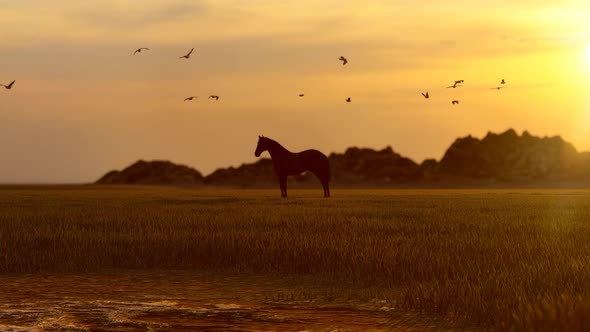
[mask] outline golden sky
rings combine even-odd
[[[207,174],[215,169],[257,160],[253,154],[259,133],[275,139],[292,151],[315,148],[327,153],[342,152],[349,146],[380,148],[391,145],[394,150],[419,162],[426,158],[439,158],[456,137],[470,134],[481,137],[489,131],[527,130],[536,135],[560,135],[581,150],[590,150],[590,20],[590,3],[586,0],[553,1],[539,0],[354,1],[168,0],[90,0],[86,1],[0,0],[0,84],[16,80],[13,90],[0,89],[0,182],[90,182],[109,170],[123,168],[138,159],[166,159],[189,165]],[[444,89],[455,80],[465,79],[465,86],[455,89]],[[489,89],[505,79],[509,88],[499,91]],[[177,59],[194,46],[195,50],[190,60]],[[132,56],[134,48],[148,47],[152,50]],[[345,67],[337,60],[341,54],[351,61]],[[205,99],[210,93],[222,96],[218,102]],[[194,102],[182,102],[189,95],[200,96]],[[425,101],[419,93],[429,90],[431,98]],[[459,106],[450,105],[453,98],[462,101]],[[350,95],[352,103],[343,102]]]

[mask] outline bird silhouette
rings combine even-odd
[[[454,88],[462,86],[462,85],[459,84],[458,81],[455,81],[455,83],[453,85],[445,87],[448,88]]]
[[[500,83],[501,84],[506,84],[506,82],[503,78]]]
[[[210,99],[215,99],[216,101],[219,100],[219,96],[215,95],[211,95],[207,98]]]
[[[508,87],[503,87],[500,86],[491,88],[489,89],[493,89],[498,90],[503,89]]]
[[[138,49],[134,51],[133,55],[135,55],[137,53],[141,53],[142,50],[149,50],[151,49],[147,48],[141,47],[143,48],[138,48]]]
[[[464,83],[464,80],[458,80],[454,81],[454,84],[459,84]]]
[[[350,103],[351,101],[351,97],[348,97],[346,100],[346,102]]]
[[[194,48],[190,48],[192,49],[185,55],[178,58],[182,58],[189,59],[191,55],[194,50]]]
[[[195,98],[199,98],[196,96],[191,96],[186,98],[185,97],[184,101],[191,101]]]
[[[453,105],[458,104],[459,104],[459,100],[453,100],[452,103]]]
[[[340,56],[339,59],[341,62],[342,60],[342,65],[346,65],[348,62],[348,61],[344,56]]]
[[[297,96],[301,97],[304,97],[304,94],[300,94]]]
[[[13,85],[15,82],[16,81],[12,81],[10,84],[6,85],[0,84],[0,86],[2,86],[7,89],[11,89]]]
[[[425,93],[420,93],[422,94],[424,98],[428,99],[429,97],[429,93],[427,92]]]

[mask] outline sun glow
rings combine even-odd
[[[590,43],[589,43],[586,49],[586,57],[589,64],[590,62]]]

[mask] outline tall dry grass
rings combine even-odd
[[[245,191],[78,187],[74,188],[15,188],[0,190],[0,273],[14,273],[48,271],[98,271],[108,269],[204,269],[311,275],[319,278],[350,283],[358,287],[375,287],[395,291],[395,302],[400,306],[482,325],[507,328],[533,321],[535,308],[545,308],[546,299],[574,300],[590,295],[590,191],[415,191],[411,190],[335,191],[332,198],[323,200],[317,190],[292,191],[287,199],[279,198],[276,190]]]

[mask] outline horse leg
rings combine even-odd
[[[324,197],[328,197],[330,196],[329,187],[329,178],[325,176],[326,175],[320,172],[313,172],[321,183],[324,191]]]
[[[329,182],[324,180],[323,179],[322,184],[324,191],[324,197],[330,197],[329,184]]]
[[[281,197],[287,197],[287,176],[285,176],[281,175],[280,177],[279,175],[279,179],[281,191]]]

